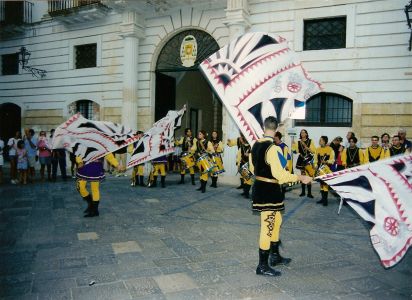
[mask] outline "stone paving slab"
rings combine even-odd
[[[329,207],[318,206],[313,200],[298,196],[300,188],[289,191],[286,195],[286,212],[283,219],[281,253],[294,259],[289,266],[279,266],[282,276],[274,278],[255,275],[258,253],[259,216],[251,212],[249,201],[239,196],[240,191],[231,186],[220,186],[201,195],[192,184],[178,185],[179,175],[169,175],[166,182],[167,188],[154,188],[130,187],[128,178],[108,178],[101,186],[100,216],[96,218],[82,218],[85,205],[75,189],[74,181],[30,184],[26,186],[0,185],[0,299],[229,299],[412,299],[412,255],[409,251],[402,262],[388,271],[382,267],[369,239],[369,226],[348,207],[343,207],[341,214],[337,215],[338,202],[331,197]],[[314,185],[313,190],[315,197],[319,197],[319,187]]]

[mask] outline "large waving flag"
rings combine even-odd
[[[402,156],[398,156],[353,168],[321,176],[316,179],[326,183],[332,188],[365,220],[374,224],[370,232],[371,241],[384,267],[388,268],[393,266],[399,262],[405,254],[412,243],[412,154]]]
[[[108,154],[139,140],[132,130],[121,125],[106,121],[94,121],[86,119],[79,113],[74,115],[56,129],[52,142],[52,148],[55,149],[64,148],[77,156],[80,156],[85,164],[89,163]]]
[[[308,74],[303,67],[296,54],[289,48],[285,39],[271,34],[259,32],[252,32],[240,36],[202,62],[200,68],[214,90],[221,100],[243,134],[251,145],[263,135],[263,120],[269,116],[276,116],[279,121],[283,121],[288,118],[305,119],[305,107],[304,103],[307,99],[321,91],[320,83],[309,78]]]
[[[181,126],[181,120],[186,109],[185,105],[180,111],[169,111],[165,117],[155,123],[152,128],[145,133],[142,138],[137,141],[134,145],[133,153],[127,166],[129,168],[146,162],[161,156],[169,154],[174,152],[174,131],[176,128]]]

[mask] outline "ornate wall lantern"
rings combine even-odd
[[[409,51],[411,51],[412,41],[412,26],[411,22],[412,22],[411,18],[412,14],[412,0],[411,0],[409,4],[406,5],[404,10],[406,15],[407,23],[407,24],[410,30],[411,28],[411,33],[409,41]]]
[[[19,62],[24,70],[31,73],[33,77],[40,78],[38,77],[42,78],[46,76],[47,71],[28,66],[28,64],[31,54],[25,47],[21,47],[19,53],[18,51],[19,58]]]

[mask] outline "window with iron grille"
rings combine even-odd
[[[308,20],[304,20],[304,41],[303,50],[312,50],[331,49],[346,48],[346,16],[343,17],[327,18]]]
[[[87,44],[75,46],[75,67],[76,69],[89,68],[96,67],[97,55],[97,46],[96,42],[91,44]]]
[[[82,115],[84,117],[90,120],[94,119],[93,118],[93,101],[87,100],[81,100],[76,102],[76,112],[80,112]]]
[[[2,55],[2,60],[1,65],[2,75],[12,75],[19,74],[19,57],[18,53],[14,53],[12,54],[8,54]]]
[[[295,126],[312,126],[335,127],[352,127],[352,100],[346,97],[337,94],[329,93],[320,93],[307,100],[306,105],[306,118],[303,120],[295,120]]]

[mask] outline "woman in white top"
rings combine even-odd
[[[12,184],[16,184],[18,183],[17,178],[17,157],[16,155],[17,143],[21,138],[21,132],[17,131],[14,137],[10,138],[7,144],[9,148],[10,169],[10,174],[11,182]]]

